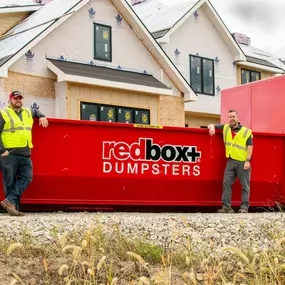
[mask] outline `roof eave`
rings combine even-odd
[[[28,6],[24,6],[8,7],[1,7],[0,10],[0,14],[16,13],[27,12],[33,12],[38,10],[44,5],[26,5]]]
[[[237,62],[237,65],[241,66],[250,67],[262,70],[267,71],[278,74],[283,74],[284,72],[284,70],[280,68],[281,69],[277,68],[271,67],[259,64],[253,63],[247,61],[245,62]]]

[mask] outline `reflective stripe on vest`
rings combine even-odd
[[[4,127],[1,134],[2,141],[5,148],[9,149],[14,148],[25,147],[27,146],[31,148],[33,147],[32,140],[32,134],[31,134],[33,123],[32,112],[28,109],[23,108],[21,111],[22,115],[22,120],[14,110],[9,107],[1,111],[0,111],[5,122]]]
[[[251,130],[247,128],[243,127],[241,129],[235,136],[236,137],[232,138],[232,134],[229,133],[230,129],[230,125],[226,124],[223,131],[223,137],[226,150],[226,157],[230,157],[237,160],[241,160],[242,161],[246,159],[247,155],[247,149],[246,142],[249,136],[253,137],[252,136]]]
[[[15,132],[17,130],[31,130],[33,129],[29,127],[23,128],[25,127],[18,127],[16,128],[14,127],[15,125],[14,119],[11,116],[11,115],[7,109],[4,110],[8,117],[9,117],[11,125],[11,128],[9,129],[3,129],[2,132]],[[24,109],[28,115],[29,119],[30,117],[30,112],[26,109]]]
[[[231,146],[244,150],[248,149],[245,147],[240,146],[240,145],[228,142],[226,142],[225,145]]]

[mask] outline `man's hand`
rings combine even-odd
[[[247,160],[244,164],[244,170],[248,170],[250,167],[250,162],[247,162]]]
[[[209,132],[210,136],[216,135],[215,134],[215,129],[210,129]]]
[[[211,136],[215,135],[215,125],[212,124],[208,126],[209,131],[209,135]]]
[[[9,154],[10,153],[6,150],[5,152],[0,155],[2,156],[8,156]]]
[[[46,128],[47,126],[48,128],[48,120],[44,117],[40,118],[39,119],[39,125],[40,125]]]

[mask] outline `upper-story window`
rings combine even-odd
[[[214,60],[200,57],[198,56],[190,55],[190,84],[194,91],[198,93],[200,93],[208,95],[215,95],[214,88]]]
[[[112,33],[111,26],[101,25],[103,24],[94,23],[94,59],[99,60],[107,61],[111,62],[112,60]]]
[[[260,72],[256,71],[249,70],[245,69],[241,69],[241,84],[245,84],[251,82],[257,81],[261,79],[261,75]]]

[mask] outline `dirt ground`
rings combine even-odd
[[[63,279],[68,275],[66,273],[60,278],[58,271],[63,264],[70,264],[70,260],[62,258],[47,258],[44,263],[43,257],[32,257],[28,258],[12,257],[8,258],[2,255],[0,259],[0,285],[20,284],[29,285],[55,285],[68,284],[68,282]],[[140,266],[132,262],[123,261],[119,263],[115,262],[112,268],[112,274],[113,278],[118,278],[117,285],[140,284],[137,279],[141,276],[144,276],[150,279],[164,280],[168,279],[169,271],[163,271],[162,266],[156,266],[148,265],[147,269],[141,269]],[[70,284],[90,285],[101,284],[101,283],[107,285],[107,277],[106,279],[107,272],[102,272],[101,276],[97,280],[101,282],[96,283],[90,282],[89,278],[85,278],[77,279],[79,283],[71,282]],[[185,284],[180,276],[185,272],[172,268],[172,279],[171,284],[180,285]],[[88,283],[84,283],[83,279],[89,281]],[[161,284],[170,284],[162,282]]]

